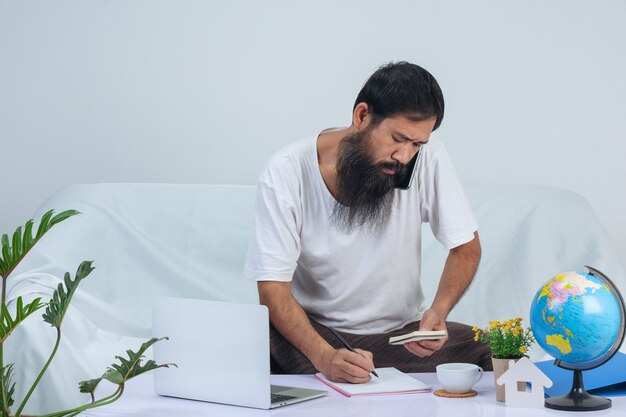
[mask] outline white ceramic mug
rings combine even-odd
[[[437,377],[446,392],[453,394],[457,394],[469,392],[472,388],[482,377],[483,373],[483,369],[475,364],[465,363],[448,363],[439,365],[436,367]]]

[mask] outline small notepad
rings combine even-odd
[[[327,380],[320,372],[315,375],[319,380],[344,395],[350,397],[354,396],[377,395],[402,394],[410,393],[425,392],[429,391],[431,387],[416,379],[392,367],[386,368],[377,368],[378,378],[374,377],[367,383],[363,384],[341,383],[334,382]]]
[[[400,336],[390,337],[389,342],[390,345],[402,345],[413,341],[432,340],[439,339],[447,337],[447,330],[435,330],[433,331],[416,331],[406,334]]]

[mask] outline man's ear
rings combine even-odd
[[[370,123],[372,118],[369,107],[367,103],[361,102],[356,105],[353,112],[353,118],[352,123],[355,128],[360,131],[368,127],[369,123]]]

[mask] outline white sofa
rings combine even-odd
[[[129,348],[135,349],[151,335],[151,300],[154,295],[163,295],[258,303],[256,285],[244,278],[242,270],[252,218],[256,189],[251,186],[175,185],[155,184],[97,184],[68,186],[45,201],[35,214],[36,221],[48,208],[80,210],[83,214],[55,226],[33,250],[9,279],[8,300],[13,301],[21,295],[29,299],[40,296],[48,300],[67,270],[73,274],[82,260],[94,260],[95,271],[81,283],[64,322],[62,345],[26,411],[35,413],[75,406],[88,401],[88,395],[78,393],[77,382],[99,376],[115,358]],[[483,255],[477,275],[470,289],[451,314],[449,319],[483,327],[492,319],[501,320],[521,316],[527,324],[531,299],[541,284],[559,272],[583,269],[585,263],[601,270],[614,280],[619,288],[626,289],[626,278],[602,228],[587,202],[577,194],[555,188],[535,186],[470,186],[466,189],[479,223]],[[4,362],[16,362],[17,397],[21,398],[51,351],[56,333],[37,317],[31,317],[7,340]],[[423,231],[423,285],[428,301],[434,294],[446,254],[425,224]],[[200,316],[194,326],[203,326]],[[542,356],[537,349],[532,355]]]

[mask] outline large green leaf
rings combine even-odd
[[[50,210],[43,215],[36,233],[32,236],[33,222],[32,218],[24,225],[23,234],[21,226],[16,229],[13,236],[11,243],[7,234],[4,234],[0,240],[1,247],[0,254],[0,277],[7,278],[8,276],[36,243],[55,225],[74,215],[81,214],[75,210],[68,210],[55,215],[53,210]]]
[[[53,296],[49,303],[43,316],[44,321],[55,327],[60,328],[62,322],[71,300],[80,282],[92,272],[94,268],[91,266],[94,261],[83,261],[79,266],[75,275],[75,280],[71,279],[69,272],[66,272],[64,279],[65,288],[63,284],[59,284],[56,290],[54,291]]]
[[[13,372],[13,364],[9,364],[0,370],[0,405],[3,414],[10,415],[9,409],[13,405],[14,401],[13,397],[15,389],[15,384],[12,380]]]
[[[141,364],[145,352],[150,346],[159,341],[167,338],[153,338],[142,344],[138,351],[127,350],[128,358],[117,356],[121,363],[111,365],[101,377],[89,380],[81,381],[79,385],[80,392],[90,394],[92,402],[72,409],[45,415],[41,417],[68,417],[75,416],[86,410],[104,405],[109,404],[119,399],[123,392],[125,382],[136,376],[161,367],[168,367],[175,364],[164,364],[158,365],[152,360],[147,361],[144,365]],[[95,400],[95,390],[103,379],[105,379],[118,385],[117,390],[112,394],[106,397]]]
[[[152,338],[141,345],[140,349],[136,352],[127,349],[128,359],[118,356],[115,357],[120,360],[120,364],[112,364],[101,377],[89,380],[79,382],[79,389],[81,393],[87,393],[91,395],[92,403],[95,403],[95,390],[102,380],[105,379],[119,386],[123,386],[125,382],[134,377],[152,370],[163,367],[176,366],[175,364],[162,364],[158,365],[154,360],[148,360],[145,364],[141,364],[145,352],[150,346],[159,341],[167,338]]]
[[[155,369],[172,365],[177,366],[174,364],[158,364],[153,360],[149,360],[142,365],[142,361],[146,350],[155,343],[163,339],[168,340],[168,337],[158,338],[155,337],[142,344],[137,353],[129,349],[126,351],[128,358],[117,356],[116,357],[120,362],[120,364],[112,364],[112,367],[108,369],[103,376],[103,378],[117,384],[123,383],[139,375]]]
[[[3,343],[4,341],[20,323],[33,313],[46,305],[40,302],[41,298],[37,298],[24,306],[22,298],[21,296],[17,298],[15,318],[12,317],[6,305],[2,304],[0,311],[0,343]]]
[[[115,384],[120,385],[137,376],[152,370],[163,367],[176,366],[175,364],[158,364],[153,360],[149,360],[143,363],[144,353],[153,344],[163,339],[168,340],[168,337],[158,338],[155,337],[142,344],[138,351],[126,350],[128,357],[116,356],[120,363],[113,364],[105,372],[100,379],[105,379]],[[93,387],[93,391],[100,381],[98,380],[82,381],[80,385],[81,392],[94,392],[88,390]]]

